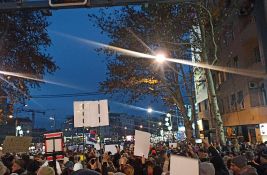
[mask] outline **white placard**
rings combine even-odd
[[[114,144],[112,145],[105,145],[105,152],[111,152],[112,154],[113,155],[117,153],[116,145],[117,146],[119,146]]]
[[[83,127],[84,123],[83,125],[83,117],[84,119],[83,114],[83,106],[82,108],[83,102],[77,101],[75,101],[74,104],[74,127]]]
[[[195,159],[179,156],[171,155],[170,164],[170,174],[173,175],[199,175],[199,163],[197,159]]]
[[[99,101],[100,107],[100,126],[108,126],[109,124],[109,119],[108,104],[108,100],[101,100]]]
[[[98,152],[100,149],[100,144],[96,143],[95,145],[94,143],[94,147]]]
[[[106,100],[100,100],[98,101],[75,101],[74,104],[74,127],[94,127],[105,126],[109,125],[109,118],[108,105],[108,101]]]
[[[135,130],[135,140],[134,155],[137,156],[142,156],[140,157],[145,156],[143,157],[148,158],[150,144],[150,140],[151,134],[149,133],[137,130]]]
[[[98,107],[99,101],[85,101],[84,104],[84,118],[85,126],[92,127],[98,127],[99,125],[99,118]]]
[[[63,151],[62,148],[62,139],[60,138],[56,138],[58,139],[50,139],[45,141],[46,147],[46,152],[52,153],[54,150],[53,151],[54,147],[54,143],[55,145],[55,152],[58,152]]]
[[[169,146],[171,148],[177,148],[177,143],[170,143]]]

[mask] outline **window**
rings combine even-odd
[[[237,94],[237,102],[239,106],[239,109],[244,109],[244,102],[243,91],[239,91]]]
[[[226,79],[232,79],[232,74],[230,73],[225,73],[227,74],[226,78],[227,77]],[[231,68],[229,67],[232,67],[231,61],[228,61],[227,66],[227,67]]]
[[[237,56],[233,58],[234,67],[237,68],[239,67],[239,60],[238,56]]]
[[[262,104],[265,105],[267,104],[267,97],[266,90],[264,84],[265,83],[262,83],[261,88],[261,94],[262,98],[261,96],[262,100]]]
[[[221,74],[223,73],[219,72],[218,73],[218,83],[219,85],[222,84],[222,78]]]
[[[259,52],[259,48],[258,45],[255,49],[254,47],[254,58],[256,63],[261,62],[260,51]]]
[[[201,112],[202,111],[201,107],[201,103],[202,102],[198,103],[198,111]]]
[[[204,100],[205,111],[206,110],[208,109],[208,100]]]
[[[236,110],[236,97],[235,93],[231,95],[231,100],[230,104],[231,106],[231,110],[234,111]]]
[[[226,77],[226,73],[224,72],[218,72],[218,76],[217,74],[218,78],[218,83],[219,85],[223,83],[225,81]]]
[[[220,99],[218,100],[219,104],[219,108],[221,113],[224,114],[225,112],[224,107],[224,103],[223,99]]]

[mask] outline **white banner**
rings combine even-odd
[[[106,100],[101,100],[99,101],[75,101],[74,104],[74,127],[94,127],[105,126],[109,125],[109,118],[108,105],[108,101]]]
[[[189,158],[180,156],[171,155],[170,164],[170,174],[173,175],[199,175],[199,166],[198,159]]]
[[[111,152],[112,154],[113,155],[117,153],[117,148],[115,147],[119,145],[112,144],[114,145],[105,145],[105,152]]]
[[[139,157],[145,156],[143,157],[148,158],[150,144],[150,140],[151,134],[149,133],[137,130],[135,130],[135,140],[134,155],[137,156],[141,156]]]

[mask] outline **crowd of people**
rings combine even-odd
[[[1,156],[0,167],[0,175],[166,175],[170,174],[170,169],[171,155],[183,156],[194,159],[198,159],[199,163],[199,175],[267,175],[267,147],[264,143],[252,145],[248,143],[228,142],[228,144],[224,146],[220,146],[219,144],[210,144],[204,140],[202,144],[193,144],[186,142],[179,142],[175,148],[167,146],[163,144],[158,144],[150,148],[150,150],[148,158],[134,156],[134,146],[125,146],[123,150],[116,146],[117,153],[112,156],[111,152],[97,151],[93,148],[90,148],[83,154],[73,151],[66,151],[63,160],[54,160],[50,161],[46,160],[45,155],[38,154],[36,155],[21,154],[23,155],[13,154],[6,154]],[[191,168],[189,166],[184,168]]]

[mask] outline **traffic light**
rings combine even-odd
[[[49,5],[52,7],[57,7],[72,6],[83,6],[87,4],[89,0],[49,0]]]

